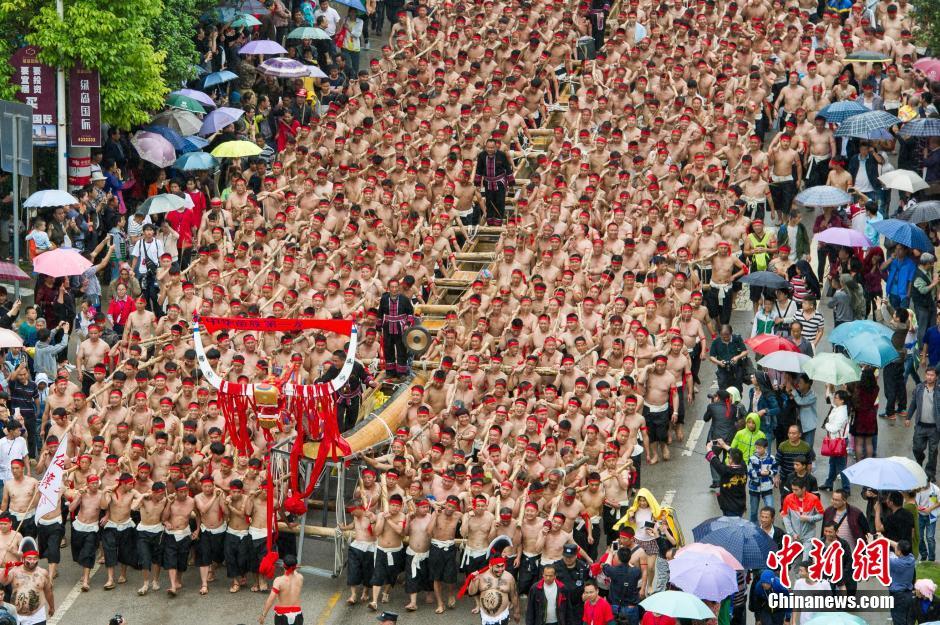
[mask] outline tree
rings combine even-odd
[[[926,47],[929,55],[934,56],[940,53],[940,4],[935,0],[911,0],[915,13],[914,23],[917,42],[921,45]]]
[[[187,81],[195,78],[194,66],[199,60],[195,45],[194,38],[199,16],[216,5],[213,0],[163,0],[164,10],[153,23],[153,44],[156,49],[165,52],[166,56],[163,75],[168,87],[175,89]],[[174,19],[166,19],[165,15],[171,15]]]

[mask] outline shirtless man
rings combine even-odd
[[[190,532],[190,521],[195,510],[195,500],[189,496],[189,484],[184,480],[179,480],[174,484],[175,492],[173,498],[169,500],[162,513],[162,520],[165,529],[163,541],[163,567],[167,570],[169,577],[169,586],[166,593],[174,599],[182,586],[181,578],[188,566],[189,553],[191,544],[199,535],[199,529]]]
[[[535,501],[525,501],[521,511],[522,519],[516,522],[520,525],[522,547],[516,558],[515,567],[519,584],[519,594],[527,594],[529,588],[538,578],[540,551],[539,541],[544,520],[538,516],[539,504]],[[520,501],[527,499],[527,492],[520,499]]]
[[[739,258],[731,255],[731,244],[726,241],[722,241],[718,243],[717,254],[712,260],[712,276],[706,295],[706,303],[710,317],[719,320],[721,324],[729,323],[734,296],[732,290],[732,282],[745,273],[745,266]]]
[[[430,592],[433,588],[429,572],[430,536],[428,530],[434,519],[435,513],[431,513],[430,499],[422,498],[415,503],[415,510],[408,518],[408,531],[409,543],[406,549],[406,577],[405,588],[410,600],[404,608],[409,611],[417,611],[417,594],[423,590],[427,595],[427,603],[431,601]]]
[[[360,499],[354,499],[347,505],[347,511],[352,517],[352,522],[340,527],[345,531],[353,531],[353,538],[349,547],[347,561],[347,585],[350,590],[350,595],[347,601],[347,605],[355,605],[357,601],[357,590],[361,588],[361,601],[368,601],[368,590],[370,586],[375,556],[375,537],[372,530],[374,515],[369,511]]]
[[[151,588],[155,591],[160,590],[159,577],[162,561],[162,544],[164,528],[162,521],[163,512],[168,503],[165,493],[165,483],[156,481],[145,494],[132,505],[132,509],[138,511],[140,515],[140,520],[137,526],[137,552],[139,564],[142,570],[143,584],[137,591],[138,596],[146,595]]]
[[[769,172],[771,183],[771,195],[773,199],[773,205],[778,215],[788,215],[797,191],[797,180],[803,180],[802,164],[799,153],[791,146],[792,138],[788,133],[784,133],[779,136],[779,143],[768,150],[769,166]]]
[[[813,128],[806,136],[809,146],[809,152],[805,177],[805,183],[807,188],[815,186],[825,185],[829,171],[829,160],[835,153],[835,140],[833,132],[827,128],[825,116],[817,115],[814,119]]]
[[[47,619],[55,615],[55,606],[52,577],[50,573],[38,566],[40,556],[34,545],[24,546],[22,565],[18,565],[10,569],[5,569],[0,579],[0,583],[11,586],[11,601],[16,608],[18,623],[22,625],[44,625]]]
[[[194,497],[200,537],[197,554],[197,563],[200,568],[201,587],[200,594],[204,595],[208,594],[208,583],[214,580],[216,568],[223,563],[226,531],[227,527],[225,521],[226,516],[223,507],[224,490],[216,487],[214,478],[209,474],[200,479],[200,492]]]
[[[657,464],[660,455],[667,462],[670,458],[670,453],[668,449],[668,440],[670,423],[678,423],[678,405],[673,396],[676,391],[677,382],[675,376],[667,368],[667,355],[657,355],[651,369],[647,370],[638,380],[643,385],[645,390],[644,395],[646,402],[644,413],[648,429],[648,443],[651,447],[650,456],[650,464]]]
[[[139,332],[141,342],[154,336],[154,332],[157,322],[156,317],[153,312],[146,309],[146,299],[142,297],[138,297],[135,301],[135,310],[129,315],[128,320],[125,326],[124,338],[126,341],[133,331]]]
[[[454,584],[459,580],[458,564],[456,556],[457,550],[455,546],[456,528],[462,517],[456,513],[460,505],[460,501],[456,495],[451,495],[445,500],[442,510],[435,513],[428,529],[430,536],[429,570],[437,604],[435,612],[442,615],[445,610],[444,593],[448,594],[447,607],[452,609],[456,603]]]
[[[11,514],[18,524],[19,532],[24,536],[36,537],[37,533],[35,521],[35,514],[38,502],[38,481],[33,477],[24,475],[24,459],[14,459],[10,463],[13,478],[4,483],[2,502],[0,509]]]
[[[405,560],[403,543],[402,539],[407,529],[407,518],[402,511],[403,503],[403,497],[396,493],[388,497],[388,510],[377,514],[374,529],[377,550],[374,570],[371,583],[372,587],[372,600],[368,605],[370,610],[377,611],[380,591],[383,603],[387,603],[390,591],[394,585],[399,573],[403,570]]]
[[[581,487],[580,500],[584,508],[574,525],[574,529],[571,539],[566,542],[576,542],[586,554],[590,554],[592,558],[596,557],[600,536],[605,494],[599,473],[593,471],[587,474],[587,487]],[[556,560],[561,558],[561,548],[566,544],[562,541]]]
[[[267,615],[273,607],[274,615],[274,625],[289,625],[298,624],[303,622],[302,610],[300,606],[300,597],[304,582],[302,574],[296,571],[297,561],[295,554],[287,553],[282,559],[284,567],[284,573],[275,579],[258,620],[260,625],[264,625]]]
[[[135,478],[128,473],[122,473],[115,484],[103,493],[101,508],[107,511],[107,519],[100,532],[101,543],[107,570],[107,579],[104,590],[115,589],[114,568],[120,562],[121,568],[117,583],[122,584],[126,583],[127,565],[135,568],[139,565],[136,550],[137,539],[135,524],[130,514],[135,504],[139,504],[144,494],[134,489]]]
[[[548,566],[553,564],[561,559],[564,546],[572,541],[572,534],[564,530],[564,525],[566,518],[563,512],[555,512],[550,520],[544,523],[541,536],[542,546],[541,567]]]
[[[484,625],[506,622],[510,616],[518,623],[521,619],[521,612],[519,598],[515,580],[510,574],[505,571],[507,561],[501,555],[489,559],[489,569],[481,574],[477,572],[471,574],[472,578],[467,589],[470,595],[479,595],[481,621]]]
[[[85,485],[77,491],[70,501],[69,510],[74,516],[72,522],[71,547],[73,560],[82,567],[82,575],[81,588],[82,592],[87,592],[90,587],[90,573],[95,564],[95,555],[97,550],[100,512],[107,507],[101,504],[106,500],[103,492],[99,491],[100,478],[95,474],[91,474],[87,477]]]
[[[481,494],[475,497],[472,502],[472,511],[464,513],[460,527],[461,536],[467,539],[461,564],[462,573],[469,574],[480,569],[484,566],[488,556],[489,532],[495,520],[494,515],[487,510],[488,502],[486,496]],[[477,604],[473,611],[474,615],[478,613],[480,606],[476,598]]]
[[[93,323],[88,329],[88,338],[80,343],[76,352],[76,368],[83,392],[87,395],[91,386],[95,381],[93,372],[95,365],[104,364],[110,348],[108,344],[102,340],[100,328]]]

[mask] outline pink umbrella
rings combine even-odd
[[[833,227],[825,230],[814,236],[816,242],[851,247],[867,248],[871,247],[871,243],[865,235],[853,229]]]
[[[914,64],[913,67],[923,73],[929,80],[940,80],[940,59],[929,57],[918,59]]]
[[[62,277],[80,275],[93,264],[73,248],[59,248],[41,254],[34,259],[33,263],[34,271],[40,274],[53,277]]]
[[[143,160],[150,162],[160,167],[168,167],[174,164],[176,159],[176,154],[173,145],[164,137],[156,133],[145,131],[140,131],[131,138],[131,143]]]
[[[744,570],[743,565],[731,554],[723,548],[719,546],[703,543],[691,543],[679,549],[676,553],[676,558],[680,557],[684,554],[702,554],[714,556],[729,566],[736,570]]]

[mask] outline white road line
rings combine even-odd
[[[80,578],[72,588],[62,602],[57,605],[55,614],[47,620],[48,625],[57,625],[66,613],[71,607],[77,599],[81,593],[82,580]],[[96,562],[90,573],[89,579],[91,579],[100,568],[100,564]]]
[[[675,496],[677,492],[676,490],[666,490],[660,502],[661,506],[671,506]]]
[[[699,439],[705,427],[705,422],[701,420],[697,420],[694,424],[686,442],[686,446],[682,453],[683,456],[692,456],[694,450],[698,444]]]

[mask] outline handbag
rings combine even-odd
[[[827,434],[822,441],[820,453],[822,456],[833,457],[843,457],[847,456],[847,439],[844,437],[839,437],[835,438],[831,437]]]

